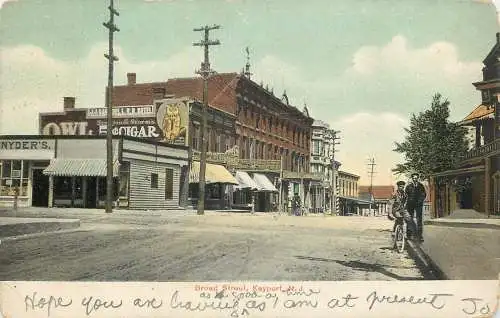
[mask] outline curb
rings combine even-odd
[[[500,229],[500,224],[497,224],[473,222],[464,223],[460,222],[451,222],[433,221],[429,220],[427,221],[423,221],[424,225],[432,225],[437,226],[452,227],[473,228],[494,229]]]
[[[407,241],[407,250],[411,258],[414,260],[421,271],[425,279],[430,280],[450,280],[447,276],[439,267],[418,245],[411,241]]]
[[[80,220],[67,220],[69,221],[43,222],[15,223],[11,224],[6,224],[0,225],[0,235],[2,239],[6,238],[31,234],[51,232],[57,231],[66,230],[76,229],[80,227]]]
[[[4,243],[5,242],[13,242],[20,241],[37,238],[42,237],[47,235],[64,234],[72,233],[89,232],[89,230],[87,229],[76,228],[72,229],[66,229],[47,232],[41,232],[29,234],[24,234],[16,236],[2,237],[0,240],[0,244]]]

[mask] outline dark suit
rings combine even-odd
[[[407,196],[407,209],[413,219],[416,215],[417,222],[418,236],[422,238],[423,230],[423,203],[426,197],[426,193],[425,188],[422,183],[418,182],[414,183],[412,180],[406,187],[405,192]]]

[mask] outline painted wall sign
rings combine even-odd
[[[138,137],[155,139],[161,136],[161,133],[156,125],[142,125],[124,126],[120,125],[118,126],[114,126],[112,130],[112,135],[121,135],[134,137]],[[100,125],[99,128],[99,134],[103,135],[107,133],[107,125]]]
[[[113,113],[113,127],[112,131],[113,135],[124,135],[175,144],[188,145],[189,113],[190,101],[186,99],[165,99],[155,101],[155,106],[151,105],[133,106],[122,106],[114,108]],[[91,108],[89,109],[74,109],[66,112],[56,113],[40,114],[40,133],[43,135],[105,135],[107,131],[107,123],[106,116],[108,111],[104,108]]]
[[[50,122],[44,125],[42,131],[42,135],[92,135],[93,131],[88,129],[88,121],[83,121],[81,122],[59,122],[61,123],[54,122]]]
[[[51,148],[51,143],[48,142],[50,141],[42,140],[31,140],[27,141],[23,140],[4,140],[0,141],[0,150],[50,150]]]
[[[51,160],[54,156],[55,140],[25,139],[0,139],[0,160]]]
[[[139,106],[118,106],[113,108],[113,118],[126,118],[149,117],[154,117],[156,113],[155,106],[151,105],[143,105]],[[102,119],[107,117],[107,108],[89,108],[86,112],[86,118],[89,119],[94,118],[98,119]]]

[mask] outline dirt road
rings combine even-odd
[[[3,241],[0,247],[0,280],[156,281],[268,280],[416,280],[424,278],[414,263],[406,254],[399,254],[389,249],[389,237],[390,221],[382,218],[313,216],[301,217],[266,215],[247,215],[222,213],[200,216],[118,216],[82,219],[82,226],[79,230],[62,233],[49,233],[26,238]]]

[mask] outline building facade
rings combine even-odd
[[[311,211],[313,212],[320,213],[331,212],[332,204],[331,199],[337,190],[335,186],[339,182],[335,182],[333,176],[334,166],[334,132],[327,123],[320,120],[315,120],[312,127],[310,168],[310,172],[320,176],[319,180],[312,181],[311,192]],[[337,167],[340,165],[337,161]]]
[[[483,61],[482,80],[473,84],[477,90],[481,92],[481,103],[458,124],[474,131],[474,145],[468,152],[463,155],[456,169],[435,173],[430,179],[430,193],[432,216],[437,217],[447,216],[456,209],[473,209],[486,215],[500,214],[500,111],[499,103],[500,99],[500,66],[497,62],[500,58],[500,33],[497,32],[495,44]]]
[[[211,77],[208,82],[208,100],[209,110],[218,113],[223,113],[234,126],[230,129],[224,125],[216,126],[221,122],[216,119],[209,121],[206,134],[210,154],[208,161],[217,158],[214,163],[218,163],[227,168],[231,167],[233,176],[238,172],[246,174],[259,186],[255,191],[248,185],[243,186],[250,194],[233,196],[233,200],[229,199],[230,203],[252,207],[257,211],[268,211],[287,205],[288,199],[296,192],[300,193],[304,203],[309,201],[310,183],[312,178],[309,172],[309,155],[312,119],[306,109],[300,110],[289,104],[286,94],[281,98],[276,97],[273,92],[257,84],[244,74],[230,73],[221,73]],[[202,101],[203,83],[202,78],[176,78],[156,83],[137,83],[135,73],[127,73],[128,85],[116,86],[113,90],[113,102],[118,105],[139,105],[150,104],[166,95],[189,98],[198,101]],[[196,158],[202,133],[194,120],[189,138],[189,145],[193,151],[193,158]],[[237,150],[237,161],[233,156]]]
[[[358,213],[360,206],[367,204],[363,200],[359,198],[358,182],[361,177],[355,174],[339,170],[337,176],[337,187],[338,213],[341,215],[346,215]]]
[[[34,135],[28,136],[14,135],[12,136],[0,136],[0,174],[2,182],[0,192],[0,205],[12,207],[16,200],[19,207],[37,206],[54,207],[104,208],[106,199],[106,140],[104,136],[90,136]],[[116,207],[135,209],[177,209],[181,204],[180,190],[183,185],[182,174],[189,162],[188,147],[179,145],[169,145],[127,136],[113,138],[113,166],[114,186],[113,201]]]

